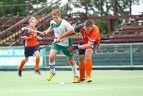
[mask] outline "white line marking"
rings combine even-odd
[[[55,92],[62,91],[73,91],[86,90],[107,90],[112,89],[110,90],[117,89],[143,89],[143,87],[135,86],[131,87],[108,87],[96,88],[92,87],[94,88],[85,88],[71,89],[62,89],[64,88],[53,90],[48,90],[50,89],[44,90],[21,90],[17,91],[13,90],[14,91],[3,90],[3,93],[1,89],[0,94],[9,93],[22,93],[20,92],[25,93],[38,92],[48,92],[52,91],[50,92],[57,91]],[[4,93],[4,91],[5,91],[5,92]]]

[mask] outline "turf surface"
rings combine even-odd
[[[93,82],[91,83],[86,83],[86,82],[75,84],[72,83],[73,77],[73,75],[71,71],[57,71],[57,73],[53,79],[51,80],[53,81],[47,81],[46,78],[48,72],[46,71],[42,71],[42,75],[40,76],[39,76],[32,71],[23,71],[23,76],[19,78],[16,71],[0,71],[0,96],[143,96],[143,71],[131,71],[111,70],[101,71],[97,70],[99,71],[93,71],[93,74],[92,78]],[[60,82],[64,81],[64,86],[62,86],[61,87]]]

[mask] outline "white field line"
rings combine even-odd
[[[107,77],[103,76],[102,76],[100,77],[94,77],[97,79],[101,78],[102,80],[102,78],[105,79],[106,77],[106,79],[110,78],[108,79],[113,79],[126,78],[143,78],[143,76],[116,76],[118,77],[113,76],[109,77],[111,76],[105,76]],[[16,80],[5,80],[11,82],[18,81],[22,82],[23,81],[35,81],[33,78],[33,80],[31,79],[27,79],[23,78],[26,80],[22,80],[21,81],[22,77],[18,77],[20,78]],[[36,81],[46,81],[45,77],[44,79],[37,79]],[[59,80],[64,80],[62,79],[56,79]],[[3,81],[0,81],[0,83],[3,82]],[[66,80],[68,79],[63,79]],[[6,81],[4,81],[4,82],[5,82]]]
[[[46,89],[42,90],[17,90],[19,91],[11,90],[12,91],[4,90],[2,91],[1,89],[0,94],[11,93],[29,93],[33,92],[31,93],[35,92],[33,93],[38,92],[56,92],[61,91],[59,92],[64,91],[73,91],[86,90],[86,91],[89,90],[102,90],[100,91],[106,90],[110,90],[108,89],[112,90],[119,89],[124,89],[122,90],[127,89],[143,89],[143,87],[138,86],[135,86],[131,87],[106,87],[98,88],[92,87],[94,88],[77,88],[79,89],[75,88],[71,88],[65,89],[63,88],[59,89],[55,89],[49,90],[51,89],[45,90]]]

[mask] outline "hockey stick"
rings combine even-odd
[[[22,27],[22,30],[26,29],[29,30],[34,31],[38,33],[42,34],[43,32],[36,30],[26,27]],[[47,36],[51,37],[55,39],[56,39],[58,38],[54,36],[49,34],[44,34]]]
[[[76,33],[76,34],[66,37],[60,40],[61,41],[71,38],[75,36],[79,35],[79,33]]]
[[[79,33],[77,33],[77,34],[69,36],[69,37],[64,38],[59,41],[61,42],[62,41],[73,37],[79,35]],[[51,43],[47,45],[44,45],[46,46],[39,48],[42,49],[48,47],[53,44],[57,44],[55,43]]]
[[[40,50],[45,48],[48,47],[54,43],[49,43],[51,44],[48,44],[42,47],[40,47]]]

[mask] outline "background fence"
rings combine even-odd
[[[93,54],[93,69],[104,68],[114,68],[112,69],[121,68],[143,68],[143,43],[129,43],[127,44],[101,44],[96,53]],[[0,47],[0,69],[17,69],[17,67],[20,63],[20,62],[24,55],[23,54],[23,47]],[[66,56],[64,56],[62,52],[59,52],[59,53],[56,58],[56,67],[59,68],[70,68],[70,65],[68,61]],[[48,64],[49,50],[51,48],[46,48],[48,49],[42,49],[40,53],[41,53],[41,59],[40,68],[44,68],[42,69],[48,68]],[[35,64],[34,57],[31,57],[29,60],[28,64],[25,64],[25,69],[28,69],[33,68],[34,64]],[[76,51],[74,56],[77,63],[78,65],[78,52]],[[14,60],[14,64],[13,61],[10,60]],[[18,53],[13,53],[16,52]],[[5,61],[6,60],[8,61]]]

